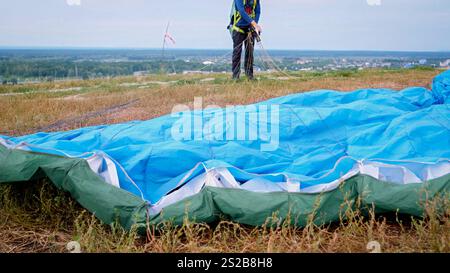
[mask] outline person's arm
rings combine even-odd
[[[258,1],[257,4],[255,11],[255,15],[256,15],[255,19],[256,23],[260,23],[259,22],[261,11],[261,9],[260,0],[256,0]]]
[[[236,8],[239,12],[240,13],[242,18],[246,23],[250,25],[254,20],[249,16],[245,10],[245,6],[244,5],[243,0],[235,0]]]
[[[255,20],[251,23],[254,29],[257,31],[258,35],[260,35],[262,31],[262,29],[260,25],[259,26],[259,22],[261,11],[260,0],[254,0],[257,1],[257,4],[255,8]]]

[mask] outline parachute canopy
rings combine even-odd
[[[363,204],[374,205],[378,211],[398,211],[415,215],[422,214],[421,202],[438,194],[449,191],[450,185],[450,70],[434,78],[432,90],[420,87],[409,88],[399,91],[384,89],[365,89],[348,92],[325,90],[290,95],[246,106],[180,112],[150,120],[89,127],[65,132],[39,133],[18,137],[0,136],[0,183],[32,180],[46,175],[58,187],[68,192],[81,204],[106,223],[118,220],[127,228],[134,224],[144,224],[148,218],[154,224],[169,219],[180,223],[186,214],[196,221],[212,222],[222,217],[252,225],[263,224],[275,211],[283,218],[289,214],[301,226],[312,211],[318,211],[317,221],[323,223],[339,219],[341,204],[348,198],[353,199],[360,198]]]

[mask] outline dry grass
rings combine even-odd
[[[296,78],[289,80],[279,80],[270,75],[262,74],[259,81],[255,83],[243,81],[235,83],[229,80],[228,75],[218,74],[214,75],[215,81],[202,82],[200,79],[213,76],[152,76],[141,78],[126,77],[117,79],[65,82],[61,83],[32,84],[20,86],[0,87],[0,104],[2,108],[0,115],[0,134],[17,135],[25,134],[34,132],[38,129],[61,120],[73,118],[128,102],[134,99],[140,99],[139,103],[121,111],[90,119],[81,119],[60,129],[71,129],[89,125],[124,122],[132,120],[149,119],[169,113],[175,104],[192,104],[194,97],[201,96],[205,105],[213,105],[225,106],[231,104],[247,104],[293,93],[321,89],[329,89],[347,91],[362,88],[385,88],[400,89],[411,86],[424,86],[428,87],[433,77],[441,71],[437,70],[374,70],[372,71],[319,73],[302,73],[296,74]],[[68,91],[52,92],[56,90],[62,90],[76,87],[82,87],[80,91]],[[169,82],[169,84],[146,83],[157,82]]]
[[[284,223],[254,228],[224,221],[213,225],[197,224],[186,221],[180,228],[165,222],[158,230],[141,237],[135,230],[125,231],[117,225],[105,226],[66,195],[58,191],[46,180],[11,185],[0,185],[0,252],[66,252],[66,244],[74,239],[80,242],[83,252],[367,252],[367,242],[374,240],[380,242],[383,252],[450,252],[449,198],[437,199],[427,204],[424,219],[398,215],[362,215],[359,211],[347,210],[346,220],[331,226],[319,227],[311,223],[304,228],[297,228]],[[194,96],[202,96],[205,104],[227,105],[232,104],[246,104],[292,93],[320,89],[330,89],[346,91],[361,88],[387,88],[400,89],[411,86],[429,87],[432,78],[441,71],[435,70],[400,70],[396,71],[372,70],[371,71],[297,74],[295,79],[278,80],[271,75],[261,75],[258,82],[230,82],[226,75],[190,76],[151,76],[143,78],[124,77],[115,79],[36,84],[17,86],[0,87],[0,134],[18,135],[35,132],[37,128],[44,127],[61,120],[66,120],[138,99],[138,103],[115,112],[66,124],[63,129],[70,129],[88,125],[123,122],[132,120],[153,118],[170,112],[173,106],[179,103],[192,104]],[[215,77],[214,81],[200,81],[206,77]],[[8,93],[22,93],[14,96]]]
[[[263,227],[250,227],[227,221],[222,221],[213,225],[189,222],[187,219],[182,226],[174,226],[169,223],[163,223],[156,229],[151,230],[146,236],[139,236],[136,230],[126,231],[116,224],[108,226],[102,224],[92,215],[73,202],[67,194],[58,191],[49,182],[39,181],[31,185],[0,185],[0,252],[67,252],[66,244],[73,240],[79,241],[83,252],[193,252],[197,253],[218,252],[242,253],[249,252],[261,252],[265,253],[290,252],[300,253],[311,252],[368,252],[367,245],[370,241],[379,241],[382,252],[450,252],[450,205],[448,195],[426,203],[426,214],[424,218],[414,218],[398,215],[376,215],[371,211],[366,215],[361,214],[360,210],[348,209],[345,213],[346,220],[330,226],[315,226],[311,220],[305,228],[300,228],[289,225],[289,219],[280,223],[275,214]]]

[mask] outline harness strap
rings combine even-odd
[[[246,32],[237,26],[238,22],[242,19],[242,17],[239,11],[236,9],[234,16],[234,20],[233,24],[232,29],[241,33],[245,34]],[[257,2],[259,0],[254,0],[253,3],[252,13],[248,15],[253,19],[255,19],[256,15],[255,10],[256,10]],[[244,5],[248,4],[247,3],[247,0],[244,0]],[[240,0],[236,0],[238,1]]]

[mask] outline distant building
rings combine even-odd
[[[204,60],[203,65],[211,65],[216,64],[214,62],[210,61],[205,61]]]
[[[419,64],[422,65],[423,65],[427,64],[427,60],[425,59],[421,59],[420,61],[419,59]]]
[[[441,62],[440,61],[440,66],[443,67],[449,67],[450,69],[450,59],[445,60],[447,61]]]
[[[300,65],[304,65],[307,64],[312,63],[312,60],[310,60],[300,59],[296,61],[296,64]]]
[[[151,72],[149,71],[135,71],[137,72],[133,72],[133,76],[137,76],[135,77],[142,76],[146,76],[151,74]]]
[[[183,71],[183,75],[198,74],[209,74],[212,72],[207,71],[203,71],[191,70],[193,71],[189,70],[185,70],[187,71]]]

